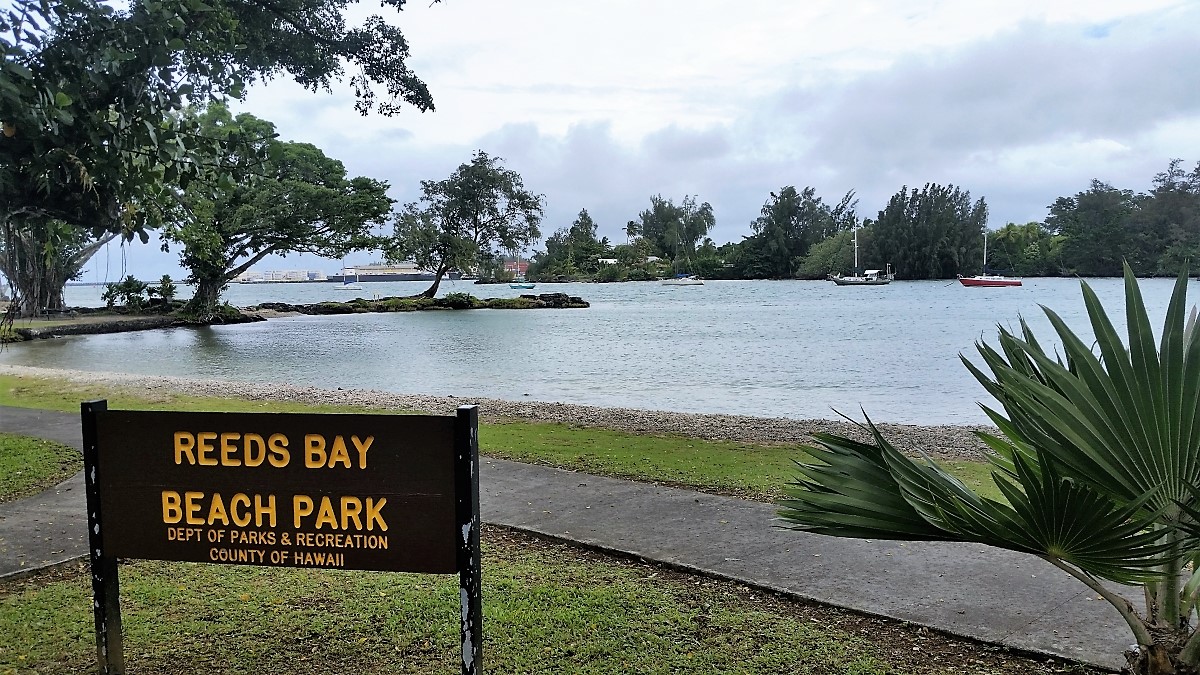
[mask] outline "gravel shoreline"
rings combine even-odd
[[[76,383],[114,386],[144,395],[175,393],[200,396],[236,397],[251,400],[356,406],[368,409],[415,411],[433,414],[452,414],[456,406],[478,404],[482,420],[516,420],[559,423],[648,434],[677,434],[712,440],[767,443],[808,443],[813,433],[834,433],[862,439],[868,437],[861,428],[851,422],[813,419],[767,418],[737,415],[681,413],[625,408],[608,408],[552,402],[516,401],[470,397],[407,395],[364,389],[328,389],[272,383],[262,383],[64,370],[0,364],[0,374],[58,379]],[[983,426],[940,426],[877,423],[887,439],[905,452],[920,451],[938,460],[983,460],[987,448],[973,433],[979,430],[996,432],[995,428]]]

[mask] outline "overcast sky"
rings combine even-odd
[[[400,13],[382,10],[410,39],[413,68],[431,88],[437,112],[359,117],[347,87],[314,94],[282,79],[254,88],[238,108],[275,123],[283,139],[313,143],[357,174],[386,180],[399,203],[418,199],[420,179],[444,179],[477,148],[500,157],[547,201],[543,237],[568,224],[585,207],[612,242],[624,242],[623,227],[659,193],[678,202],[687,194],[712,204],[716,217],[714,242],[741,241],[771,191],[786,185],[811,186],[829,203],[855,190],[860,217],[873,217],[903,185],[954,184],[987,201],[993,230],[1009,222],[1042,221],[1055,198],[1086,190],[1092,178],[1142,192],[1174,156],[1191,168],[1200,160],[1200,2],[1193,0],[806,0],[802,3],[773,0],[615,0],[587,3],[554,0],[415,0]],[[152,245],[111,246],[91,263],[83,281],[116,280],[125,254],[127,271],[147,280],[166,273],[181,279],[175,254],[162,254]],[[341,262],[291,256],[264,260],[255,269],[320,269],[333,273]],[[365,253],[348,258],[350,264],[367,263],[373,256]]]

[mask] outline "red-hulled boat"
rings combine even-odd
[[[1006,277],[1001,275],[987,274],[987,235],[985,230],[983,249],[983,273],[979,275],[971,277],[965,277],[958,274],[958,279],[963,286],[970,287],[1002,287],[1023,286],[1020,279]]]

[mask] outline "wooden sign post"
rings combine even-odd
[[[347,415],[109,411],[104,400],[81,405],[89,534],[98,660],[104,675],[124,675],[117,558],[135,558],[227,564],[460,574],[462,674],[481,673],[482,622],[477,407],[461,406],[455,416],[407,415]]]

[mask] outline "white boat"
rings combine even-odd
[[[847,276],[830,274],[827,278],[839,286],[865,286],[884,285],[888,284],[893,280],[894,276],[891,272],[889,263],[887,272],[882,274],[880,270],[869,270],[859,273],[859,263],[857,233],[858,228],[854,229],[854,266],[855,274]]]
[[[958,279],[963,286],[968,287],[1018,287],[1023,285],[1020,279],[1008,277],[1002,275],[988,274],[986,262],[987,258],[987,235],[985,231],[984,238],[983,273],[972,277],[964,277],[958,274]]]
[[[679,274],[672,278],[663,280],[661,283],[662,285],[677,286],[687,286],[704,285],[703,280],[691,274]]]
[[[364,289],[358,283],[358,275],[356,269],[347,269],[343,267],[343,282],[334,288],[345,291],[360,291]],[[353,275],[353,282],[351,279],[351,275]]]

